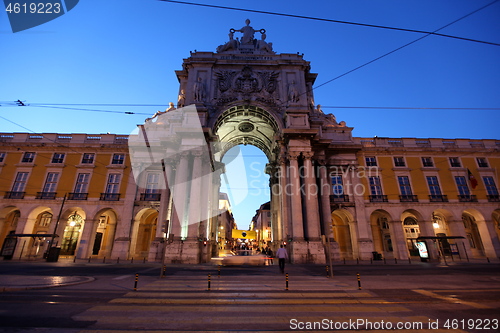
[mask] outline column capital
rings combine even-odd
[[[290,151],[292,152],[288,152],[287,156],[288,160],[297,160],[300,154],[300,152]]]
[[[306,152],[302,152],[302,154],[304,158],[304,159],[309,160],[311,160],[314,155],[314,152],[310,151],[304,151]]]

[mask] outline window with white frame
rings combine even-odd
[[[406,166],[404,157],[394,157],[394,165],[397,167],[404,167]]]
[[[333,176],[331,177],[332,187],[332,191],[333,195],[338,196],[340,196],[344,194],[343,185],[342,176]]]
[[[25,152],[23,155],[21,162],[24,163],[33,163],[35,157],[35,153],[33,152]]]
[[[106,193],[110,194],[114,194],[119,193],[119,189],[121,174],[116,173],[112,173],[108,175],[108,181],[106,187]]]
[[[437,176],[426,176],[427,182],[431,196],[441,196],[441,191],[439,183]]]
[[[15,179],[12,189],[12,192],[24,192],[28,178],[29,174],[28,172],[18,172]]]
[[[52,158],[51,163],[63,163],[65,155],[64,153],[54,153]]]
[[[479,167],[484,168],[488,168],[489,166],[486,158],[482,157],[479,157],[476,159]]]
[[[120,165],[124,164],[125,158],[125,154],[113,154],[113,156],[111,164]]]
[[[453,167],[461,167],[460,159],[457,157],[450,157],[449,160],[450,162],[450,166]]]
[[[422,163],[423,167],[434,167],[434,163],[433,162],[432,157],[422,157]]]
[[[408,196],[412,195],[411,185],[410,184],[409,177],[407,176],[398,176],[398,182],[400,190],[402,196]]]
[[[372,156],[368,156],[366,157],[365,158],[366,166],[377,166],[377,164],[376,157]]]
[[[43,188],[43,192],[47,193],[56,192],[57,183],[58,181],[59,173],[55,172],[49,172],[47,175],[45,183]]]
[[[470,193],[466,180],[467,179],[463,176],[455,176],[455,180],[460,197],[461,196],[469,196],[470,194]]]
[[[377,196],[382,195],[382,189],[379,176],[371,176],[370,178],[369,176],[370,191],[371,195]]]
[[[146,193],[159,193],[159,180],[160,174],[158,173],[150,173],[147,175],[146,188]]]
[[[77,193],[87,193],[88,186],[90,177],[90,174],[88,173],[79,173],[77,177],[77,180],[75,186],[74,192]]]
[[[95,154],[93,153],[84,153],[82,157],[82,164],[93,164],[94,162]]]
[[[493,177],[489,176],[484,176],[483,179],[486,189],[488,195],[493,196],[497,196],[499,195],[498,188],[497,188]]]

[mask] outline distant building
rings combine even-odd
[[[60,247],[62,254],[85,258],[92,256],[125,259],[138,258],[169,263],[205,263],[231,238],[227,232],[234,224],[224,196],[220,196],[220,180],[225,167],[221,159],[229,149],[240,144],[251,144],[261,149],[268,158],[271,194],[270,202],[262,207],[253,222],[260,239],[275,250],[284,242],[294,263],[324,263],[329,252],[336,259],[407,258],[418,255],[418,246],[425,242],[431,259],[452,255],[473,258],[500,257],[500,201],[499,196],[500,140],[393,138],[360,138],[352,136],[353,127],[322,111],[314,100],[313,87],[317,74],[310,72],[310,64],[298,53],[274,53],[271,43],[265,41],[264,29],[254,30],[248,21],[243,30],[231,29],[229,40],[214,52],[192,52],[176,73],[179,83],[178,110],[173,104],[164,112],[158,112],[139,126],[138,134],[129,136],[109,134],[0,133],[0,192],[0,246],[9,234],[18,235],[14,257],[40,256],[47,249],[49,238],[28,236],[34,234],[57,234],[54,244]],[[135,142],[137,150],[129,150],[130,142]],[[183,110],[194,109],[194,118]],[[236,32],[242,32],[241,40],[233,36]]]
[[[261,248],[272,245],[273,240],[272,237],[272,230],[271,215],[270,202],[266,202],[260,206],[256,213],[252,219],[250,230],[255,230],[257,233],[258,240],[257,238],[258,247]]]

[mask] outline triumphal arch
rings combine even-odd
[[[260,148],[269,159],[266,172],[270,174],[272,239],[274,250],[285,241],[293,263],[323,263],[327,258],[326,254],[338,252],[338,247],[332,236],[330,199],[331,189],[327,166],[331,164],[357,166],[355,153],[361,148],[352,141],[352,129],[343,122],[338,123],[333,115],[325,115],[314,100],[313,87],[317,74],[310,72],[310,64],[299,54],[275,53],[272,43],[266,41],[266,30],[253,28],[248,20],[242,29],[230,29],[227,42],[217,47],[216,52],[193,51],[176,73],[179,83],[178,101],[164,112],[159,112],[147,120],[130,139],[132,164],[136,181],[140,187],[147,188],[146,180],[148,171],[156,169],[164,171],[164,185],[161,197],[156,235],[150,250],[150,259],[162,258],[167,263],[192,263],[207,262],[217,251],[216,235],[220,181],[224,168],[222,158],[229,149],[240,144],[249,144]],[[356,247],[369,239],[368,232],[360,231]],[[373,248],[367,244],[366,252]]]

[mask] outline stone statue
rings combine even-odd
[[[322,105],[318,104],[315,111],[318,113],[324,113],[321,108],[321,106]],[[334,118],[336,117],[332,115]]]
[[[257,41],[257,49],[264,51],[266,51],[272,53],[272,43],[268,43],[265,41],[266,37],[266,33],[262,33],[261,38],[261,40]]]
[[[292,80],[288,88],[288,95],[289,101],[294,102],[299,102],[300,97],[296,87],[295,85],[295,81],[293,80]]]
[[[197,102],[203,102],[203,101],[205,97],[205,89],[202,78],[200,77],[198,77],[197,82],[194,83],[194,101]]]
[[[238,48],[239,42],[237,39],[235,41],[234,36],[234,32],[235,31],[231,30],[228,35],[229,37],[229,41],[224,44],[217,47],[217,52],[222,52],[230,50],[234,50]]]
[[[243,33],[243,37],[241,39],[241,44],[251,44],[253,43],[255,30],[248,24],[250,24],[250,20],[248,19],[246,19],[245,24],[246,22],[246,26],[243,27],[239,30],[234,30]]]
[[[171,102],[170,101],[169,106],[165,111],[166,112],[168,112],[176,109],[173,102]]]
[[[179,95],[178,96],[178,100],[177,107],[180,108],[185,106],[185,95],[184,90],[181,90]]]

